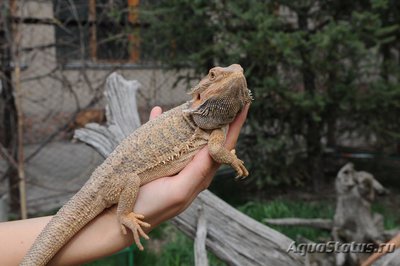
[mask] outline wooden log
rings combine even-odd
[[[333,234],[335,240],[349,242],[354,241],[359,243],[380,242],[385,242],[384,238],[383,217],[373,214],[371,210],[371,204],[375,197],[375,193],[384,190],[383,186],[369,173],[355,170],[353,164],[349,163],[340,169],[335,180],[335,184],[337,195],[337,201],[333,224],[334,222]]]
[[[298,254],[286,252],[293,241],[284,235],[264,225],[245,215],[229,205],[207,190],[199,194],[196,200],[180,215],[172,219],[172,223],[191,238],[195,238],[197,225],[198,207],[202,205],[207,216],[207,232],[206,245],[215,255],[225,261],[230,265],[272,265],[276,266],[303,265],[304,258]],[[75,137],[94,147],[101,154],[106,157],[124,137],[131,133],[140,125],[135,96],[140,84],[135,81],[127,81],[120,75],[113,73],[107,80],[105,93],[108,103],[106,111],[107,127],[91,124],[83,129],[76,130]]]
[[[264,225],[240,212],[216,196],[208,190],[205,190],[196,198],[190,207],[178,216],[172,219],[172,223],[188,235],[193,238],[196,232],[196,211],[199,206],[203,206],[208,218],[207,223],[207,238],[206,242],[208,249],[230,265],[303,265],[303,257],[292,253],[288,253],[287,250],[293,242],[293,241],[282,234]]]
[[[75,131],[74,138],[78,139],[94,147],[96,151],[100,153],[103,157],[107,157],[122,140],[133,131],[141,125],[138,110],[137,112],[136,94],[141,85],[138,81],[127,81],[120,75],[114,72],[107,78],[106,85],[105,95],[107,103],[106,112],[107,126],[105,127],[95,123],[90,123],[86,125],[84,129],[79,129]]]
[[[198,218],[196,236],[194,242],[194,244],[195,266],[209,266],[206,248],[207,226],[207,219],[202,206],[200,206],[198,210]]]
[[[316,228],[330,231],[332,228],[332,224],[333,226],[332,220],[328,219],[323,219],[317,218],[313,219],[293,218],[282,218],[278,219],[263,219],[263,221],[269,224],[274,225],[296,226],[304,226]]]

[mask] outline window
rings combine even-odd
[[[137,64],[142,63],[140,51],[140,24],[138,20],[138,15],[139,0],[89,0],[85,1],[77,0],[53,0],[54,15],[57,25],[55,29],[56,45],[56,56],[58,61],[62,64],[67,64],[82,61],[98,63],[128,63]]]

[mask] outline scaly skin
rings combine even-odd
[[[140,186],[158,178],[175,174],[182,170],[190,161],[199,150],[208,145],[210,154],[215,161],[231,165],[236,171],[239,176],[247,177],[248,173],[242,161],[237,158],[234,151],[229,151],[224,147],[227,125],[231,122],[247,103],[251,102],[251,95],[240,65],[232,65],[226,68],[217,67],[210,70],[209,74],[192,90],[192,100],[173,109],[146,123],[122,141],[119,145],[110,155],[93,173],[85,185],[70,201],[66,203],[42,231],[20,265],[44,265],[83,227],[106,208],[118,203],[117,216],[121,225],[121,232],[127,234],[126,227],[132,231],[135,242],[139,249],[143,249],[139,237],[149,238],[141,228],[151,226],[141,220],[145,217],[132,211]]]

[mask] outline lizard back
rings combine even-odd
[[[194,139],[196,129],[195,125],[190,123],[184,116],[183,112],[189,106],[189,101],[164,113],[152,120],[147,122],[132,133],[120,143],[117,147],[97,170],[93,174],[93,178],[97,176],[97,172],[103,176],[107,173],[135,173],[140,176],[143,184],[167,174],[173,174],[182,169],[172,169],[168,162],[173,160],[175,161],[182,159],[181,168],[190,161],[191,157],[193,157],[196,151],[208,144],[206,140],[198,139]],[[159,176],[150,170],[158,167]],[[159,168],[166,168],[160,172]],[[151,179],[146,177],[151,175]],[[167,173],[168,169],[172,170]]]

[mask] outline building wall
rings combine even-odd
[[[55,29],[54,25],[38,24],[20,24],[21,40],[21,62],[23,69],[21,74],[22,90],[22,104],[27,126],[26,133],[29,142],[40,139],[40,135],[44,136],[49,134],[68,120],[74,112],[87,106],[97,94],[102,96],[104,82],[107,76],[115,70],[128,79],[136,79],[143,85],[138,95],[138,104],[144,120],[151,107],[155,105],[160,105],[166,108],[177,105],[188,99],[187,91],[189,86],[181,81],[175,88],[174,84],[178,75],[187,73],[183,71],[178,73],[157,68],[142,67],[138,65],[97,64],[91,61],[91,67],[79,67],[80,62],[75,63],[73,67],[66,68],[57,62],[55,45]],[[22,17],[49,20],[54,19],[52,1],[38,1],[30,0],[24,2],[17,14]],[[100,108],[104,107],[104,103],[101,99],[93,108]]]

